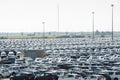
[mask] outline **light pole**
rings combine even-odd
[[[94,41],[94,14],[96,13],[92,12],[92,23],[93,33],[93,37],[92,37]]]
[[[45,22],[42,22],[43,26],[43,49],[46,49],[44,48],[45,44]]]
[[[58,33],[59,31],[59,2],[57,6],[58,10]]]
[[[112,4],[111,3],[112,11],[112,41],[113,39],[113,9],[114,5]]]

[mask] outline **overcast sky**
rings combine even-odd
[[[43,27],[42,22],[45,22],[45,31],[47,32],[54,31],[58,31],[58,8],[57,6],[59,2],[59,31],[62,32],[75,32],[88,31],[92,31],[92,13],[94,10],[95,14],[95,30],[104,31],[111,31],[111,19],[112,11],[111,4],[114,4],[114,8],[113,6],[114,12],[114,31],[120,31],[120,0],[0,0],[0,32],[41,32],[43,31]]]

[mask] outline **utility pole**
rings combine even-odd
[[[92,12],[92,27],[93,33],[93,37],[92,37],[94,41],[94,14],[96,13]]]
[[[43,26],[43,49],[45,49],[45,22],[42,22]]]
[[[58,10],[58,33],[59,31],[59,2],[57,6]]]
[[[114,5],[112,4],[111,3],[112,11],[112,42],[113,40],[113,9]]]

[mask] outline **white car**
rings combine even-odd
[[[57,80],[83,80],[83,79],[80,75],[73,73],[69,73],[71,74],[67,74],[63,77],[59,77],[59,79]]]
[[[2,51],[4,52],[1,52],[1,56],[0,54],[1,58],[2,58],[7,56],[6,52]]]
[[[4,77],[5,78],[10,76],[10,74],[8,70],[6,69],[0,69],[0,77]]]
[[[90,77],[86,80],[106,80],[106,78],[104,76],[100,75],[93,75],[89,76]]]
[[[12,66],[8,67],[8,68],[10,75],[12,75],[16,73],[20,72],[20,66]]]
[[[8,54],[8,58],[9,57],[15,58],[16,57],[14,53],[15,52],[11,52],[11,50]]]
[[[108,74],[111,78],[113,80],[120,80],[120,71],[118,70],[106,70],[105,72],[105,70],[102,72]]]

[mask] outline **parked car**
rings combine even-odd
[[[7,56],[6,52],[2,51],[0,55],[2,57],[0,58],[5,58]]]
[[[25,60],[23,59],[16,59],[15,62],[15,64],[24,64],[25,62]]]
[[[41,74],[36,76],[34,80],[58,80],[59,77],[55,74],[49,73],[43,73]]]
[[[34,80],[34,76],[35,77],[31,72],[20,72],[22,73],[18,73],[16,74],[11,76],[10,79],[11,80]]]
[[[31,72],[34,76],[39,75],[42,73],[38,70],[32,69],[24,69],[23,71],[27,72]]]
[[[8,56],[9,57],[15,58],[16,57],[14,53],[15,52],[9,51]]]
[[[2,69],[1,67],[0,72],[0,76],[1,78],[5,78],[10,76],[10,74],[8,70],[4,68]]]
[[[15,58],[9,57],[7,57],[3,59],[0,61],[1,64],[11,64],[15,62]]]
[[[107,80],[111,80],[111,78],[108,74],[102,73],[99,75],[103,75],[106,79]]]
[[[120,71],[118,70],[105,70],[107,71],[103,71],[103,73],[108,74],[110,76],[112,80],[120,80]]]
[[[97,75],[93,74],[95,75],[91,75],[88,80],[105,80],[107,79],[103,76],[101,75]]]
[[[12,66],[8,67],[8,68],[10,75],[13,75],[19,72],[20,70],[20,66]]]
[[[61,77],[57,80],[78,80],[83,79],[82,76],[79,75],[75,73],[69,73],[67,74],[63,77]]]

